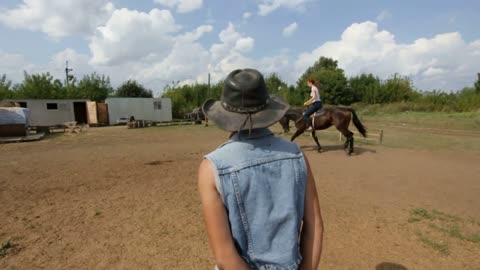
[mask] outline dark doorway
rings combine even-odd
[[[74,112],[75,120],[77,123],[78,124],[86,124],[88,123],[87,118],[87,111],[86,102],[74,102]]]

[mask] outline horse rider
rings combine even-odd
[[[310,88],[311,89],[310,94],[310,99],[305,102],[303,106],[307,106],[307,108],[303,115],[303,117],[305,120],[308,126],[307,131],[311,131],[313,129],[312,124],[312,120],[311,122],[310,116],[323,107],[323,104],[320,98],[320,93],[315,81],[312,79],[307,80],[307,84]]]

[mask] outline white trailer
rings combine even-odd
[[[16,102],[22,107],[30,109],[30,126],[53,126],[62,125],[67,122],[71,122],[75,121],[80,124],[83,123],[89,123],[88,119],[87,104],[90,101],[86,99],[6,99],[5,102]]]
[[[167,98],[130,98],[110,97],[105,100],[105,102],[108,106],[108,110],[110,125],[115,125],[129,120],[132,116],[137,120],[145,120],[155,122],[165,122],[172,121],[172,106],[171,99]]]

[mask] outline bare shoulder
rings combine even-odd
[[[215,179],[211,162],[207,159],[203,159],[201,163],[200,164],[198,172],[198,186],[200,190],[211,189],[209,188],[214,187],[215,183]]]

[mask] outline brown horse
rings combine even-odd
[[[353,120],[354,125],[363,137],[367,137],[367,131],[365,126],[360,121],[354,109],[345,107],[331,106],[325,108],[315,115],[311,115],[313,126],[312,135],[317,145],[319,152],[323,151],[319,143],[315,131],[329,128],[333,125],[345,136],[346,140],[344,147],[345,151],[349,155],[354,151],[354,144],[353,133],[348,128],[351,120]],[[297,129],[291,139],[292,142],[300,135],[306,131],[307,127],[306,121],[303,117],[303,112],[299,109],[291,109],[286,112],[284,117],[279,121],[284,130],[288,130],[288,126],[289,120],[294,120]]]
[[[285,114],[279,121],[279,122],[283,129],[285,133],[289,132],[290,130],[290,121],[296,122],[301,116],[302,112],[298,110],[289,109]]]

